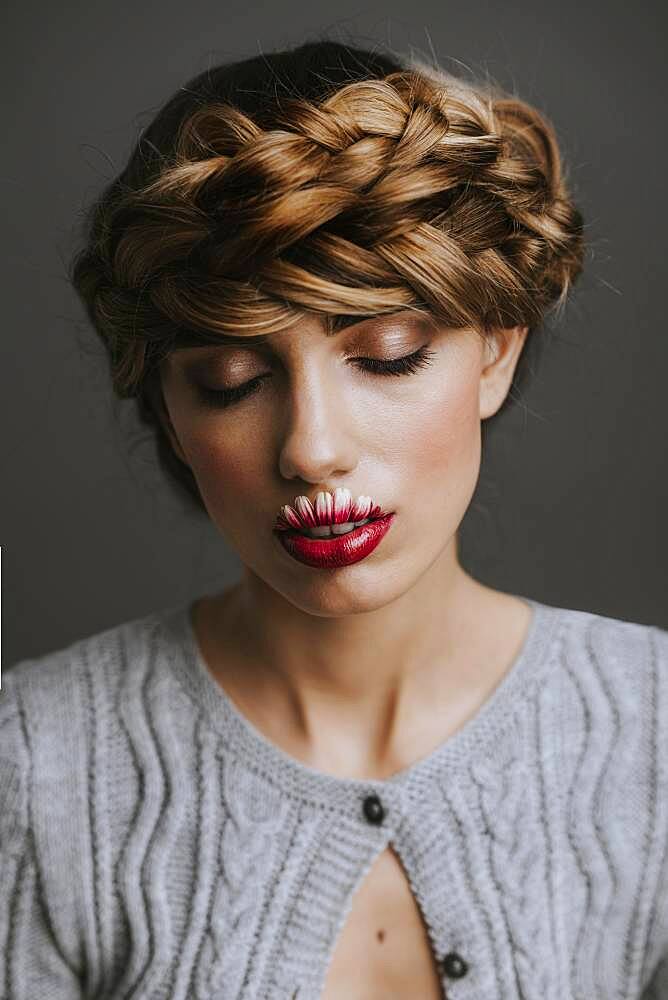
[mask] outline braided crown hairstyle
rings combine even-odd
[[[156,432],[159,463],[201,511],[206,511],[192,472],[176,457],[159,418],[159,364],[174,348],[214,342],[223,334],[248,335],[286,330],[308,313],[322,316],[331,330],[358,318],[412,308],[451,328],[469,327],[483,335],[494,327],[539,326],[549,308],[563,304],[583,265],[582,217],[567,193],[554,128],[533,106],[487,86],[470,84],[415,59],[403,60],[330,41],[317,41],[208,70],[191,80],[170,99],[141,134],[126,166],[87,210],[85,245],[72,257],[70,279],[108,356],[115,396],[136,398],[140,419]]]

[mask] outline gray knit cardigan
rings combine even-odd
[[[272,743],[244,716],[205,667],[192,627],[190,602],[132,620],[5,671],[0,698],[0,996],[13,1000],[317,1000],[354,895],[379,854],[390,844],[398,851],[421,911],[449,1000],[668,1000],[668,632],[663,629],[524,599],[534,611],[530,630],[512,667],[476,714],[432,752],[387,780],[341,779],[305,766]]]

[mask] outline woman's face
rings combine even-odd
[[[308,317],[290,330],[268,336],[264,344],[252,337],[235,344],[174,351],[161,366],[166,428],[178,457],[190,466],[211,519],[249,571],[302,610],[321,615],[341,615],[379,608],[406,592],[438,559],[456,560],[455,536],[478,481],[481,453],[481,420],[495,412],[506,396],[527,328],[514,328],[484,342],[474,331],[439,328],[410,310],[364,320],[329,336],[322,320]],[[371,553],[359,561],[332,570],[302,564],[286,551],[273,531],[280,508],[302,494],[314,502],[318,491],[333,491],[346,486],[355,497],[368,496],[385,511],[395,513],[389,530]],[[387,362],[417,353],[418,366],[401,375],[362,370],[368,358]],[[226,405],[207,391],[237,388],[249,382],[249,394]]]

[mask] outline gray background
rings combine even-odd
[[[152,442],[144,439],[129,402],[113,404],[101,352],[66,279],[66,264],[75,246],[81,209],[124,163],[138,131],[181,83],[210,65],[309,40],[323,33],[345,42],[436,54],[446,69],[487,73],[546,112],[557,128],[577,202],[585,216],[591,249],[577,294],[554,330],[555,340],[523,402],[490,429],[478,492],[462,527],[462,561],[472,574],[489,585],[550,603],[668,627],[668,477],[665,458],[668,352],[665,328],[666,82],[664,5],[591,2],[394,2],[306,4],[283,0],[279,4],[180,2],[51,4],[14,2],[6,19],[2,180],[6,228],[4,277],[2,509],[4,664],[47,652],[91,633],[221,587],[238,576],[240,563],[208,522],[187,514],[157,470]]]

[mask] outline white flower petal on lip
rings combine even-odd
[[[279,516],[288,526],[299,530],[306,527],[311,528],[334,524],[354,523],[365,520],[372,520],[381,515],[381,507],[373,502],[372,497],[361,495],[354,499],[351,491],[344,487],[338,487],[333,493],[329,491],[319,491],[313,501],[304,495],[296,496],[292,505],[284,505]]]
[[[295,500],[295,508],[304,525],[311,527],[315,526],[316,522],[313,508],[309,499],[304,496],[298,496]]]
[[[335,489],[333,497],[333,521],[336,523],[344,523],[348,521],[350,512],[352,505],[352,495],[349,489],[340,487]]]
[[[371,498],[367,496],[362,495],[358,497],[351,511],[350,519],[355,522],[367,518],[373,506],[373,502]]]
[[[301,529],[303,526],[302,522],[296,513],[290,505],[284,505],[281,509],[283,516],[290,526],[296,529]]]
[[[315,502],[315,513],[316,519],[319,525],[329,524],[332,520],[333,504],[332,495],[328,492],[321,491],[316,495]]]

